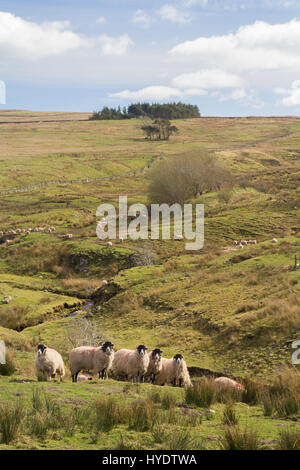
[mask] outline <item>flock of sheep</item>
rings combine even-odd
[[[143,345],[139,345],[135,350],[121,349],[115,352],[113,348],[114,344],[107,340],[105,343],[98,347],[81,346],[71,350],[69,357],[72,381],[85,380],[79,373],[84,370],[92,370],[98,374],[99,379],[104,379],[111,371],[116,379],[130,380],[134,382],[143,382],[147,380],[153,384],[186,387],[192,386],[186,362],[181,354],[176,354],[173,358],[167,359],[162,357],[163,350],[156,348],[147,353],[147,347]],[[58,376],[61,381],[65,374],[65,369],[64,362],[61,355],[55,350],[50,348],[43,344],[39,344],[35,360],[35,370],[38,378],[45,378],[49,380]]]
[[[244,246],[249,245],[257,244],[257,240],[234,240],[233,243],[233,245],[238,247],[239,248],[244,248]],[[275,238],[271,239],[272,243],[277,243],[278,240]]]
[[[18,229],[14,230],[10,230],[6,232],[0,231],[0,236],[9,235],[16,235],[24,233],[28,234],[31,233],[37,232],[44,233],[48,233],[55,232],[55,228],[56,227],[52,226],[47,228],[42,227],[28,228]]]

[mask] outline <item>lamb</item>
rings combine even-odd
[[[242,390],[244,390],[244,386],[234,380],[227,377],[219,377],[215,379],[216,386],[217,385],[221,388],[231,387],[232,388],[236,388]]]
[[[162,367],[162,355],[163,351],[157,348],[155,348],[148,354],[149,358],[149,365],[147,371],[147,376],[150,376],[150,380],[153,385],[154,385],[157,374],[161,371]]]
[[[114,374],[118,377],[124,377],[128,380],[137,381],[143,382],[148,369],[149,363],[149,357],[147,353],[147,347],[143,345],[138,345],[136,350],[122,349],[116,352],[114,357],[113,368]]]
[[[35,360],[35,368],[36,374],[38,378],[42,378],[46,376],[49,381],[57,375],[59,376],[61,381],[65,374],[65,369],[63,360],[60,354],[56,350],[49,348],[43,344],[38,344],[37,354]]]
[[[70,366],[72,378],[72,382],[77,382],[79,372],[84,369],[85,370],[93,370],[97,373],[99,378],[104,379],[105,375],[107,377],[108,372],[112,367],[114,356],[114,349],[113,351],[114,344],[107,340],[102,346],[96,347],[83,346],[72,349],[69,356],[70,362]]]
[[[186,363],[182,355],[177,353],[173,358],[170,359],[162,358],[162,369],[157,376],[156,380],[156,384],[161,385],[170,384],[174,386],[178,385],[181,386],[188,387],[192,386],[192,385]]]

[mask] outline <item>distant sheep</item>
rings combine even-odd
[[[9,304],[11,302],[12,298],[11,296],[5,296],[3,300],[3,304]]]
[[[69,357],[71,373],[73,382],[77,382],[79,372],[82,370],[92,370],[97,373],[99,378],[103,379],[108,373],[112,366],[113,361],[114,357],[114,349],[113,351],[114,344],[108,341],[101,346],[97,347],[82,346],[71,350]]]
[[[162,368],[162,355],[163,351],[157,348],[155,348],[148,354],[149,358],[149,363],[146,375],[150,377],[150,381],[154,384],[156,379],[156,377],[161,370]]]
[[[63,234],[63,239],[67,239],[65,240],[70,239],[73,237],[73,234],[65,234],[64,236]]]
[[[37,377],[41,378],[45,377],[51,381],[51,378],[55,378],[57,374],[60,378],[60,382],[65,374],[65,369],[63,360],[60,354],[56,350],[49,348],[43,344],[38,344],[37,354],[35,360],[35,369]]]
[[[215,384],[221,388],[225,388],[227,387],[236,388],[242,390],[244,390],[244,386],[234,380],[227,377],[219,377],[215,379]]]
[[[156,383],[158,385],[171,385],[175,386],[177,385],[187,387],[193,386],[192,385],[186,363],[182,355],[177,353],[173,358],[169,359],[162,358],[162,369],[158,375],[157,374]]]
[[[113,246],[112,242],[107,242],[107,244],[105,244],[109,247],[112,247]]]
[[[243,249],[244,247],[244,245],[240,243],[238,246],[238,248]]]
[[[126,378],[127,380],[138,381],[143,382],[148,369],[149,363],[149,357],[147,353],[147,347],[143,345],[139,345],[136,350],[122,349],[116,352],[113,363],[113,370],[115,375],[119,378]]]
[[[106,280],[102,280],[102,286],[107,286],[108,285],[108,281]]]
[[[279,241],[275,238],[274,237],[271,241],[274,243],[277,243]]]

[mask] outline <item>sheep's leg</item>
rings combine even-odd
[[[143,374],[140,378],[141,383],[144,383],[144,376]]]
[[[183,381],[183,380],[181,377],[179,380],[179,387],[182,387]]]
[[[176,380],[175,378],[172,382],[172,384],[175,388],[176,384]]]
[[[74,378],[75,378],[74,382],[77,382],[78,381],[78,377],[79,371],[75,373]]]
[[[106,372],[106,368],[105,367],[102,371],[102,380],[105,380],[103,379],[107,376]]]

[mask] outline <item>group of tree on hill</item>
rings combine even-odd
[[[151,119],[172,119],[195,118],[200,118],[201,114],[197,105],[184,104],[180,102],[176,103],[172,103],[161,104],[157,103],[140,103],[132,104],[127,107],[123,107],[123,109],[119,106],[116,108],[103,107],[101,111],[94,111],[92,116],[88,119],[93,120],[117,120],[126,119],[147,117]]]

